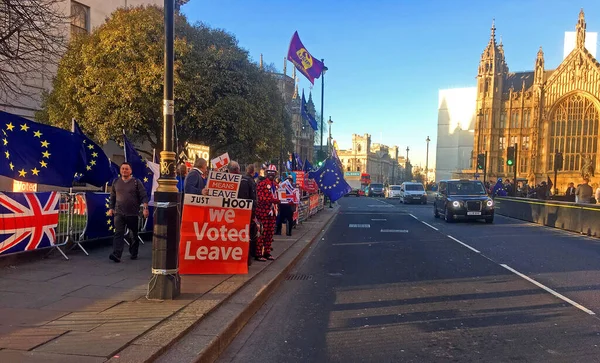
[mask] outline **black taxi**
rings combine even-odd
[[[456,220],[473,219],[484,219],[486,223],[493,223],[494,215],[494,202],[488,195],[482,182],[477,180],[443,180],[438,183],[438,190],[433,204],[434,212],[434,217],[438,218],[442,215],[446,222],[452,222]]]

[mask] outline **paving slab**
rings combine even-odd
[[[57,301],[41,308],[41,310],[49,310],[71,312],[75,311],[82,312],[101,312],[123,302],[119,300],[99,300],[87,298],[71,297],[65,297]]]
[[[103,363],[106,359],[102,357],[79,356],[75,355],[52,354],[39,352],[34,352],[3,349],[5,350],[0,350],[0,362],[37,363]]]
[[[40,327],[32,328],[19,328],[15,329],[14,327],[0,326],[0,349],[30,350],[62,335],[68,331],[66,330],[39,328]]]

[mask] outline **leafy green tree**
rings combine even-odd
[[[43,108],[37,119],[67,128],[72,118],[76,118],[84,130],[99,141],[120,140],[123,128],[135,141],[147,141],[159,151],[162,146],[163,48],[164,40],[163,15],[161,7],[149,6],[117,10],[106,23],[91,34],[76,38],[70,45],[59,66],[52,93],[45,94]],[[281,134],[287,151],[291,147],[291,121],[283,113],[283,100],[274,80],[249,60],[248,53],[239,47],[236,38],[223,30],[210,28],[202,24],[191,25],[184,16],[177,14],[175,25],[175,117],[179,151],[188,142],[208,144],[214,154],[227,151],[235,158],[251,156],[267,159],[278,156]]]

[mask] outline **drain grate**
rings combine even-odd
[[[287,274],[286,280],[293,280],[297,281],[302,280],[312,280],[313,276],[312,275],[304,274],[289,274],[288,276]]]

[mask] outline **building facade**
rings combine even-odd
[[[352,134],[352,148],[347,150],[338,150],[337,154],[344,168],[344,171],[356,171],[370,174],[372,183],[377,183],[398,184],[403,177],[404,169],[401,165],[404,161],[404,157],[398,155],[399,151],[397,146],[390,147],[385,145],[371,142],[371,135],[367,134],[362,135]]]
[[[438,126],[436,148],[436,160],[435,181],[451,178],[453,173],[459,170],[469,169],[471,165],[476,114],[477,87],[469,87],[465,88],[445,89],[439,91],[438,120]]]
[[[575,46],[556,69],[546,69],[542,47],[537,53],[533,70],[524,72],[509,72],[502,44],[495,41],[495,26],[492,26],[490,39],[480,59],[477,81],[476,119],[474,137],[474,149],[470,171],[465,170],[457,176],[474,176],[477,154],[487,152],[487,174],[493,179],[500,177],[513,179],[514,166],[506,166],[506,150],[508,146],[517,145],[516,172],[519,179],[526,179],[531,184],[536,184],[554,175],[553,168],[554,156],[556,152],[562,153],[564,160],[563,169],[558,172],[557,186],[562,192],[568,182],[579,183],[584,168],[591,176],[598,167],[598,148],[600,113],[600,64],[586,48],[586,24],[583,9],[576,24]]]
[[[141,5],[152,5],[163,6],[164,0],[63,0],[58,10],[69,18],[70,22],[64,24],[64,33],[67,41],[73,34],[88,33],[105,22],[112,12],[122,7],[133,7]],[[0,98],[0,110],[8,112],[32,119],[41,106],[41,96],[43,92],[51,90],[53,78],[56,72],[58,59],[39,59],[41,72],[29,74],[21,85],[21,89],[26,90],[28,94],[21,95],[3,94]]]

